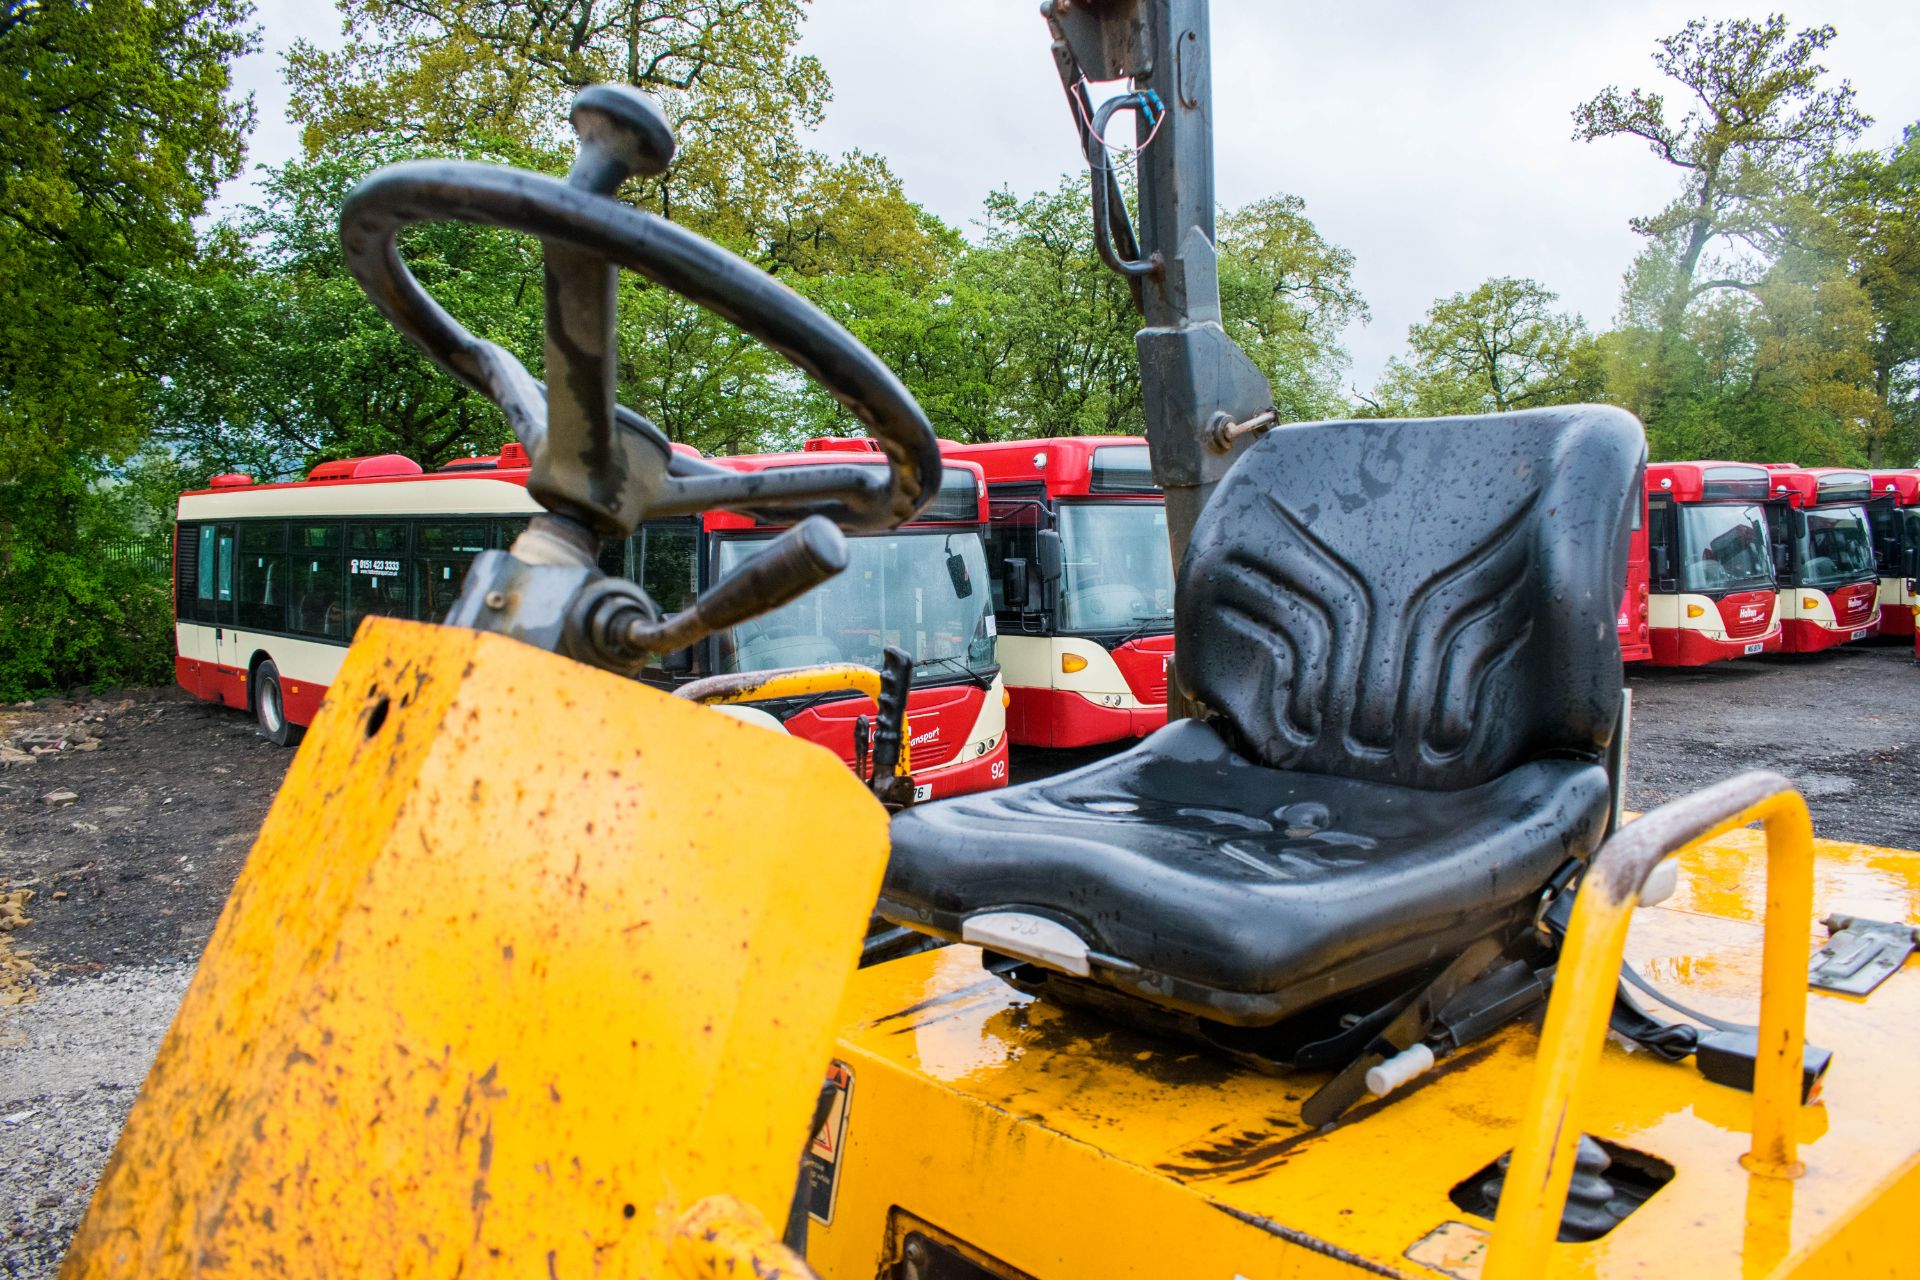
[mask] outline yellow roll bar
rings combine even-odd
[[[1534,1280],[1546,1274],[1550,1248],[1557,1238],[1581,1132],[1581,1093],[1599,1061],[1620,976],[1629,924],[1648,878],[1660,863],[1696,843],[1759,820],[1765,826],[1767,862],[1758,1061],[1754,1065],[1753,1148],[1741,1163],[1762,1178],[1792,1179],[1801,1173],[1794,1125],[1801,1102],[1806,1005],[1807,944],[1812,920],[1812,827],[1805,801],[1785,778],[1771,771],[1750,771],[1655,810],[1623,827],[1599,851],[1584,877],[1561,953],[1541,1038],[1534,1078],[1497,1212],[1484,1273],[1485,1280]]]
[[[852,663],[835,663],[712,676],[687,683],[674,690],[674,696],[706,705],[731,704],[844,691],[858,692],[877,700],[881,686],[880,672],[870,667]]]
[[[676,697],[706,705],[734,704],[838,692],[856,692],[878,701],[881,689],[881,674],[873,668],[853,663],[833,663],[712,676],[686,683],[673,691]],[[911,776],[911,729],[904,724],[900,752],[894,776]]]

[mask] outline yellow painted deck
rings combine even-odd
[[[1512,1147],[1532,1072],[1538,1017],[1458,1054],[1390,1100],[1366,1102],[1324,1133],[1300,1128],[1298,1105],[1325,1077],[1264,1078],[1190,1049],[1025,998],[981,970],[974,948],[954,947],[861,973],[849,994],[838,1056],[854,1073],[850,1128],[832,1224],[815,1227],[809,1257],[828,1278],[871,1278],[895,1207],[1019,1270],[1041,1277],[1396,1275],[1478,1275],[1473,1245],[1489,1224],[1456,1208],[1448,1191]],[[1586,1131],[1675,1165],[1676,1178],[1599,1242],[1555,1245],[1555,1276],[1774,1276],[1844,1265],[1846,1275],[1920,1275],[1920,958],[1913,959],[1866,1000],[1811,993],[1808,1039],[1836,1051],[1822,1103],[1799,1111],[1804,1176],[1792,1182],[1749,1175],[1738,1158],[1749,1149],[1752,1095],[1709,1083],[1691,1068],[1608,1044],[1587,1108]],[[1636,915],[1628,958],[1683,1002],[1749,1022],[1756,1012],[1764,887],[1760,833],[1740,830],[1685,854],[1678,894]],[[1920,923],[1920,854],[1819,841],[1815,915],[1834,911]]]

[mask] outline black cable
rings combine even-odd
[[[1758,1032],[1756,1027],[1720,1019],[1688,1007],[1656,988],[1643,978],[1631,965],[1622,961],[1622,975],[1625,980],[1643,993],[1680,1014],[1713,1029],[1728,1032]]]

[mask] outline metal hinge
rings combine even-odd
[[[1823,921],[1829,932],[1829,941],[1814,955],[1810,964],[1809,985],[1814,989],[1864,997],[1901,967],[1907,957],[1920,947],[1920,929],[1903,924],[1881,922],[1836,914]]]

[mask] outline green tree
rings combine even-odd
[[[1024,199],[1004,190],[989,195],[974,245],[929,219],[927,244],[938,265],[931,271],[892,269],[813,278],[801,285],[898,371],[944,434],[970,441],[1038,434],[1136,433],[1143,429],[1135,339],[1139,319],[1126,282],[1101,264],[1094,247],[1087,178],[1082,173]],[[1279,195],[1222,215],[1220,245],[1224,323],[1271,379],[1280,412],[1291,418],[1320,417],[1341,407],[1339,387],[1347,358],[1338,341],[1345,324],[1366,318],[1366,306],[1351,281],[1352,255],[1322,239],[1297,197]],[[838,409],[817,396],[813,429],[845,427]]]
[[[346,194],[375,159],[399,158],[395,155],[325,156],[268,173],[262,203],[212,232],[199,270],[153,286],[148,302],[165,334],[153,357],[166,374],[159,402],[158,434],[201,474],[238,469],[263,480],[291,478],[325,459],[385,452],[403,453],[427,467],[496,448],[510,437],[503,419],[488,401],[449,378],[412,347],[371,305],[345,267],[338,248],[337,211]],[[537,372],[542,335],[542,271],[538,245],[524,237],[460,224],[428,224],[405,233],[402,251],[422,284],[471,330],[521,354]]]
[[[1600,361],[1582,318],[1553,309],[1558,296],[1532,279],[1490,278],[1474,290],[1436,300],[1423,321],[1408,328],[1409,358],[1390,360],[1374,399],[1375,409],[1401,417],[1500,412],[1598,399]]]
[[[1353,253],[1324,239],[1305,213],[1305,201],[1282,193],[1224,213],[1219,220],[1220,285],[1224,325],[1268,379],[1282,420],[1307,420],[1336,415],[1347,406],[1342,383],[1349,361],[1340,339],[1346,326],[1370,319],[1369,308],[1352,281]]]
[[[123,505],[109,500],[117,466],[141,446],[157,381],[144,358],[155,336],[140,324],[139,294],[155,276],[185,269],[196,251],[191,223],[218,184],[238,171],[253,105],[228,98],[231,61],[254,44],[245,0],[98,0],[86,5],[0,0],[0,272],[10,306],[0,321],[0,636],[0,698],[87,680],[147,679],[164,670],[166,628],[155,624],[151,593],[97,551],[127,529]]]
[[[574,151],[567,118],[573,94],[592,82],[624,83],[658,97],[676,129],[677,155],[665,175],[634,185],[638,202],[746,252],[755,253],[790,195],[805,186],[823,158],[802,145],[802,133],[819,124],[832,89],[819,61],[796,51],[805,0],[603,0],[588,4],[514,0],[339,0],[349,43],[336,52],[297,42],[287,57],[293,116],[304,125],[309,155],[377,139],[416,151],[461,154],[474,147],[518,156],[518,162],[554,171],[564,169]]]
[[[1783,15],[1762,20],[1690,21],[1680,31],[1659,41],[1653,63],[1687,92],[1687,114],[1675,121],[1661,92],[1610,87],[1576,109],[1574,138],[1583,142],[1612,137],[1636,137],[1682,175],[1682,192],[1660,213],[1634,219],[1632,226],[1654,243],[1649,251],[1666,259],[1662,295],[1656,301],[1660,331],[1673,334],[1694,298],[1714,289],[1751,283],[1750,253],[1769,254],[1779,246],[1782,212],[1810,168],[1871,123],[1855,106],[1852,85],[1822,86],[1826,68],[1815,60],[1837,34],[1830,25],[1791,32]]]
[[[1831,227],[1830,251],[1848,265],[1873,310],[1868,346],[1873,390],[1878,399],[1866,431],[1865,452],[1874,465],[1913,465],[1920,457],[1920,123],[1906,127],[1902,141],[1887,154],[1869,151],[1838,157],[1819,175],[1816,198]]]

